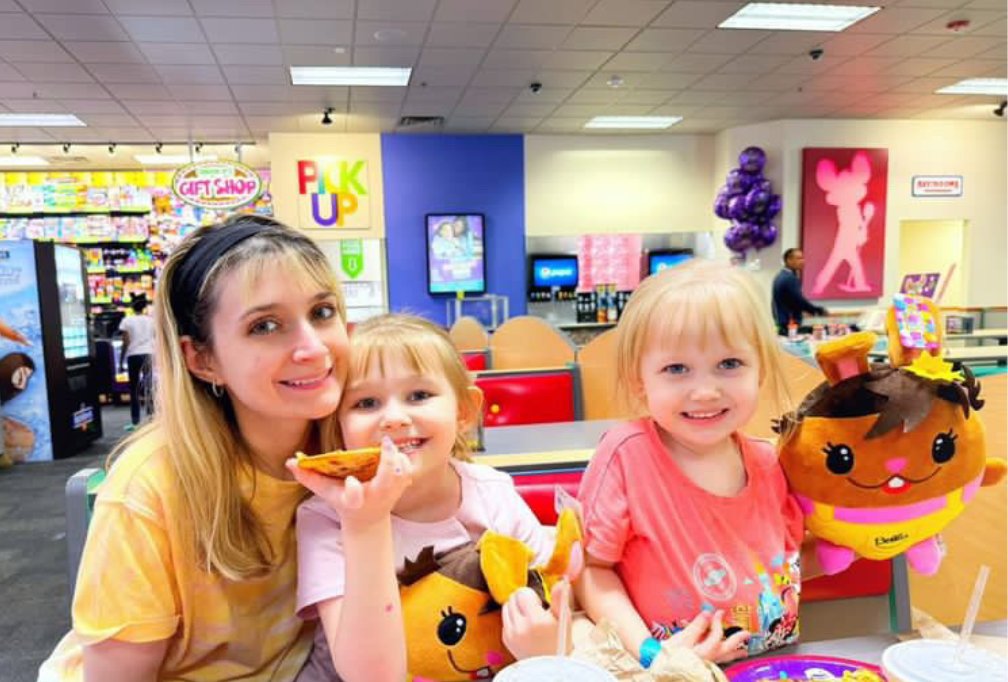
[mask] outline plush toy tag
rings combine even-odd
[[[894,299],[895,316],[901,344],[904,348],[911,349],[937,350],[939,345],[935,318],[925,300],[919,297],[905,294],[895,294]]]

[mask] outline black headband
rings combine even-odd
[[[210,229],[190,250],[184,257],[173,274],[170,295],[171,308],[178,325],[179,335],[197,336],[196,322],[193,315],[199,293],[212,266],[226,253],[239,243],[262,232],[271,226],[259,223],[244,222]]]

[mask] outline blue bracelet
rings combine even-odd
[[[661,650],[661,643],[653,637],[649,637],[641,643],[639,653],[639,661],[644,669],[649,669],[655,659]]]

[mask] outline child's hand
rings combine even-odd
[[[516,660],[545,655],[557,655],[560,604],[570,599],[570,585],[565,581],[561,581],[553,587],[551,595],[551,605],[549,610],[543,608],[540,598],[534,591],[526,587],[521,588],[514,592],[502,607],[503,641]],[[570,619],[568,619],[568,630],[566,640],[569,650],[571,646]]]
[[[717,610],[713,614],[704,610],[692,620],[687,627],[675,634],[663,643],[662,646],[675,646],[689,648],[697,655],[706,660],[718,663],[726,663],[748,656],[746,645],[750,636],[749,631],[741,630],[724,639],[723,611]]]
[[[382,440],[380,461],[375,477],[364,484],[352,476],[340,480],[312,471],[300,468],[294,458],[288,459],[286,465],[297,481],[317,495],[338,512],[344,527],[367,526],[382,520],[388,516],[406,488],[412,483],[413,466],[409,459],[398,450],[388,437]]]

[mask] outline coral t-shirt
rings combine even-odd
[[[622,424],[607,432],[589,464],[578,494],[584,508],[586,551],[601,561],[612,562],[634,605],[654,636],[663,640],[704,610],[724,609],[726,628],[744,628],[752,633],[748,649],[751,654],[791,643],[797,639],[797,611],[800,588],[799,551],[803,532],[801,511],[787,490],[786,481],[771,444],[736,434],[735,438],[745,466],[748,483],[735,497],[721,497],[699,487],[680,470],[665,448],[651,418]]]

